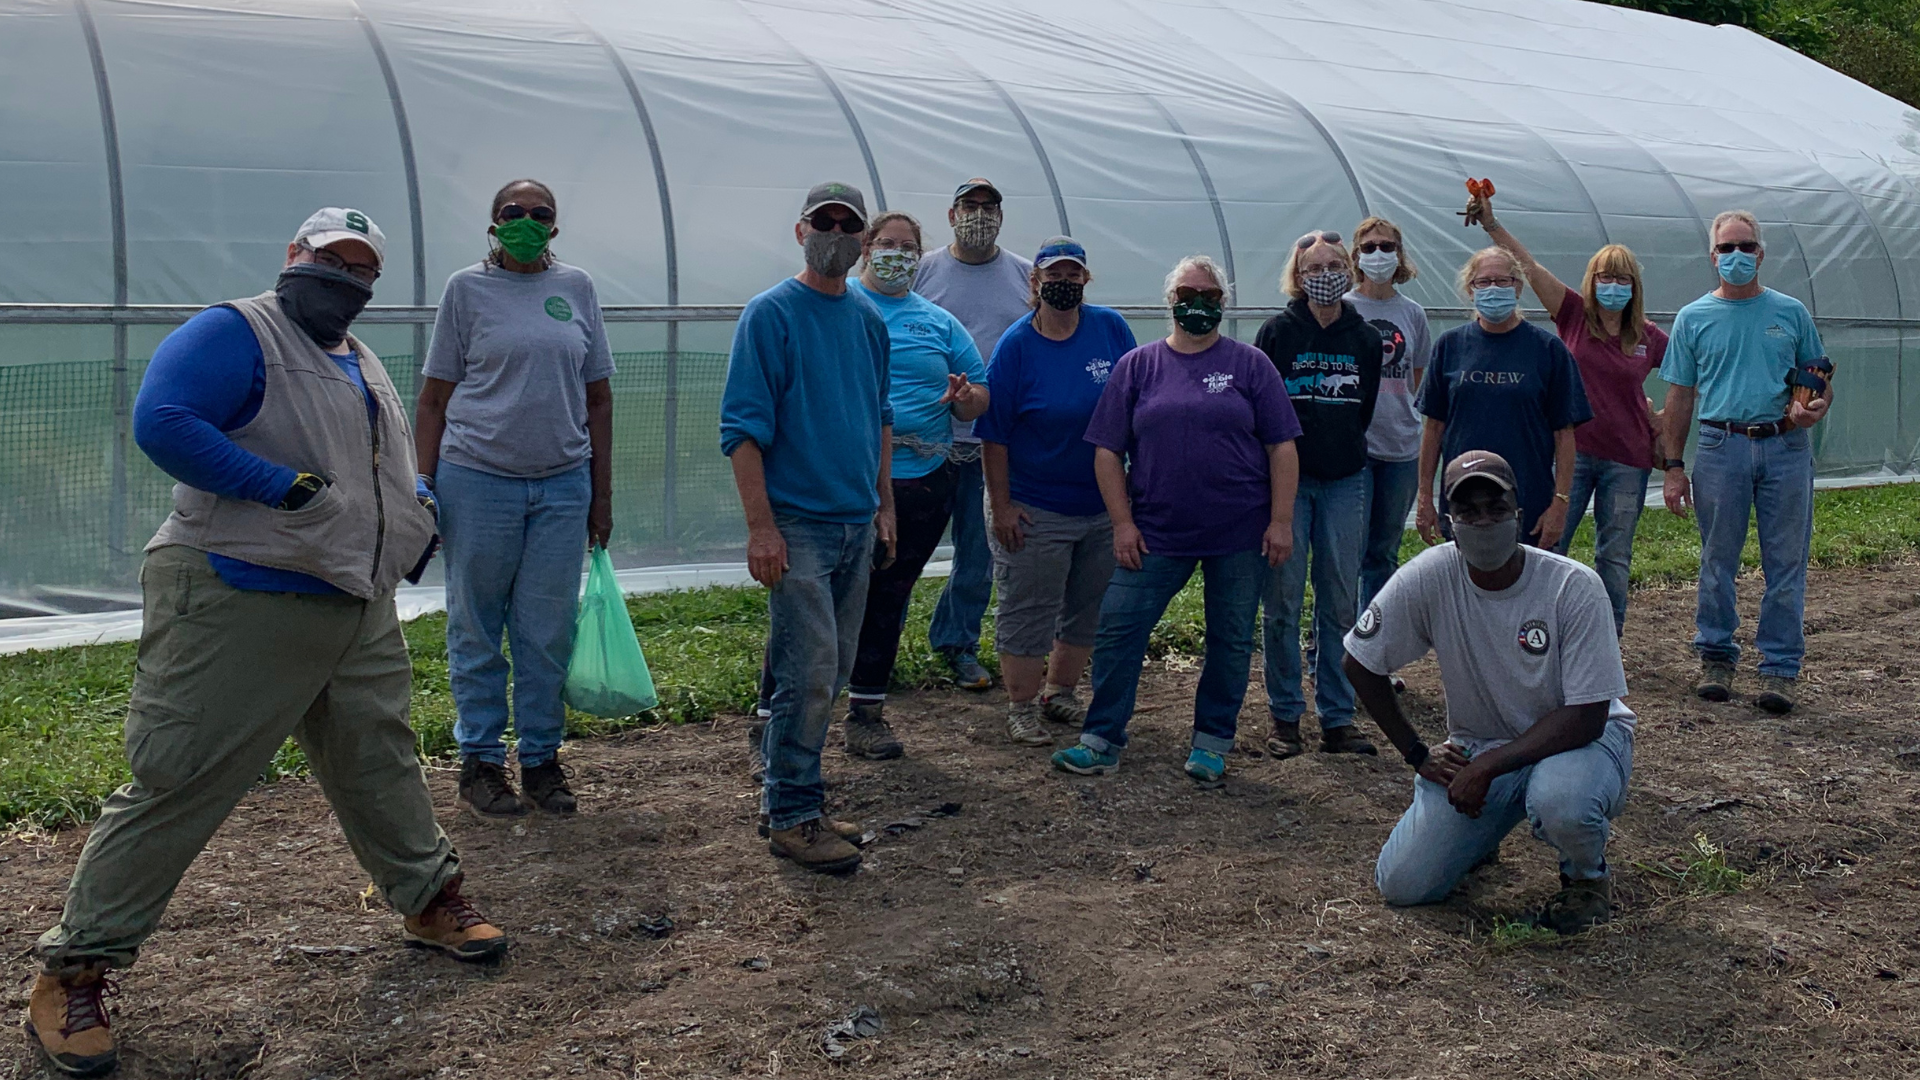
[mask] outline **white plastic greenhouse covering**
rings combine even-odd
[[[364,327],[406,388],[444,279],[484,253],[488,201],[505,179],[538,176],[558,192],[561,257],[594,274],[622,358],[617,532],[625,565],[683,562],[737,549],[743,534],[714,431],[718,381],[736,306],[799,267],[792,229],[804,190],[824,178],[861,185],[873,206],[914,212],[940,242],[956,182],[984,174],[1006,194],[1006,246],[1029,253],[1049,234],[1068,232],[1088,246],[1096,277],[1089,297],[1150,321],[1169,265],[1193,251],[1222,257],[1239,283],[1241,337],[1279,300],[1276,283],[1292,240],[1311,227],[1348,231],[1368,213],[1395,219],[1426,272],[1406,291],[1457,320],[1451,273],[1483,236],[1459,225],[1466,176],[1494,178],[1504,219],[1550,269],[1571,280],[1603,242],[1628,243],[1643,259],[1656,318],[1713,287],[1705,227],[1717,210],[1749,207],[1767,228],[1766,281],[1809,304],[1841,369],[1835,416],[1815,430],[1822,476],[1907,473],[1915,454],[1920,378],[1905,379],[1904,340],[1920,330],[1920,113],[1750,32],[1570,0],[428,0],[0,0],[0,184],[13,211],[0,234],[0,590],[55,584],[124,585],[165,505],[165,483],[126,438],[127,403],[154,343],[196,307],[270,284],[293,228],[317,205],[357,206],[389,234],[388,267]]]

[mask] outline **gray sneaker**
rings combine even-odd
[[[1797,680],[1773,675],[1761,675],[1762,690],[1754,699],[1755,706],[1766,712],[1776,715],[1783,715],[1791,711],[1796,705]]]
[[[1007,720],[1007,733],[1013,743],[1026,746],[1052,745],[1053,739],[1041,722],[1042,707],[1030,701],[1009,704]]]
[[[883,717],[883,704],[850,704],[845,720],[845,748],[849,753],[871,760],[887,760],[903,756],[903,747]]]
[[[1073,690],[1068,690],[1049,697],[1041,697],[1040,702],[1041,711],[1046,719],[1057,723],[1071,725],[1077,728],[1084,726],[1087,716],[1086,707],[1077,697]]]
[[[995,684],[992,674],[980,664],[977,655],[970,651],[944,650],[942,654],[953,676],[955,685],[959,688],[978,692],[989,690]]]
[[[1695,694],[1702,699],[1711,702],[1727,702],[1732,695],[1735,673],[1734,666],[1720,661],[1703,661],[1702,674],[1694,689]]]

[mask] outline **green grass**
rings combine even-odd
[[[1729,865],[1724,848],[1713,843],[1704,832],[1698,832],[1686,852],[1660,863],[1637,863],[1635,868],[1674,883],[1690,895],[1707,896],[1738,892],[1747,886],[1749,878],[1747,873]]]
[[[1510,949],[1541,945],[1556,944],[1564,940],[1555,930],[1523,919],[1514,919],[1498,917],[1487,935],[1490,942],[1496,949]]]
[[[127,777],[121,733],[134,661],[133,644],[114,644],[0,656],[0,821],[43,824],[92,819],[103,797]],[[662,705],[644,716],[612,721],[578,715],[572,718],[574,733],[588,736],[658,722],[696,722],[753,705],[760,651],[765,632],[765,595],[758,589],[714,588],[632,598],[628,604],[655,677]],[[1862,566],[1920,550],[1920,484],[1824,492],[1817,496],[1813,562],[1820,566]],[[436,758],[451,753],[454,711],[447,685],[443,615],[408,623],[406,632],[414,657],[413,717],[423,755]],[[1648,510],[1637,533],[1634,582],[1692,582],[1697,569],[1698,539],[1692,525],[1660,510]],[[927,645],[926,628],[942,582],[933,579],[917,586],[896,670],[896,685],[904,689],[933,685],[943,677],[940,662]],[[1205,631],[1197,582],[1177,598],[1151,639],[1154,655],[1199,653]],[[304,767],[298,751],[290,746],[276,758],[274,774],[296,774]],[[1576,538],[1574,554],[1590,559],[1592,527],[1588,522]],[[1716,872],[1689,866],[1690,882],[1705,880]],[[990,615],[983,661],[993,667]],[[1411,533],[1403,553],[1408,557],[1423,546]],[[1757,548],[1750,543],[1745,564],[1757,567]]]

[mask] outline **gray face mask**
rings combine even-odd
[[[836,230],[829,232],[811,232],[806,236],[804,244],[805,260],[809,269],[825,277],[842,277],[860,260],[862,245],[861,236]]]
[[[1452,527],[1456,547],[1471,568],[1489,573],[1499,570],[1507,564],[1518,549],[1520,521],[1517,514],[1502,522],[1482,525],[1465,525],[1455,522]]]

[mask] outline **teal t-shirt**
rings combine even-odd
[[[867,289],[857,281],[852,285],[877,307],[888,329],[890,377],[894,448],[891,474],[894,479],[914,479],[929,474],[942,464],[952,443],[952,417],[949,405],[939,402],[947,390],[949,374],[964,374],[971,382],[984,385],[987,381],[985,366],[969,332],[957,317],[913,291],[897,297]]]
[[[1670,384],[1694,387],[1698,394],[1697,419],[1736,423],[1763,423],[1784,417],[1791,396],[1786,378],[1794,367],[1824,356],[1824,348],[1810,313],[1798,299],[1768,288],[1756,297],[1731,301],[1708,294],[1687,305],[1677,315],[1659,375]]]

